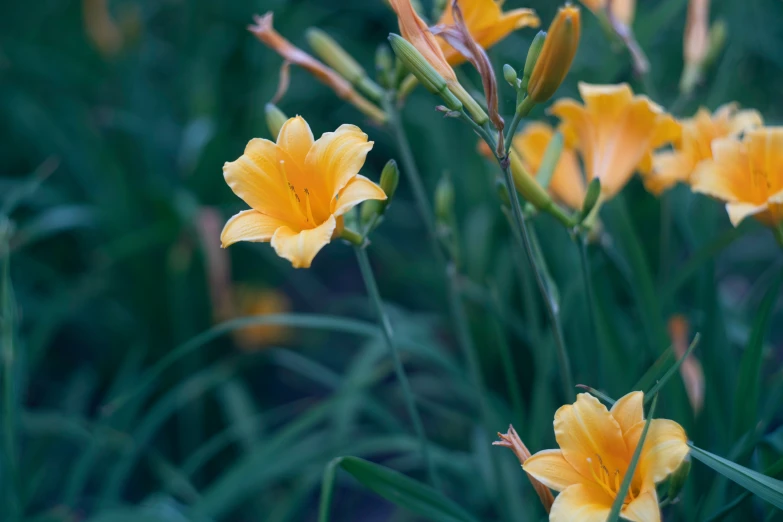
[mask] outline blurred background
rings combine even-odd
[[[218,237],[226,219],[245,207],[222,180],[221,165],[238,157],[250,137],[270,138],[263,109],[277,89],[281,59],[245,30],[254,15],[274,10],[276,30],[306,50],[304,31],[313,25],[325,30],[372,72],[376,49],[397,24],[383,0],[160,0],[40,0],[3,5],[0,23],[0,251],[2,255],[3,431],[2,520],[316,520],[323,467],[334,457],[355,454],[425,480],[415,440],[350,247],[335,241],[319,254],[310,270],[295,270],[266,244],[240,244],[221,252]],[[442,268],[436,262],[403,176],[398,195],[368,250],[405,356],[447,494],[482,520],[540,520],[544,513],[512,454],[488,443],[512,421],[532,452],[553,446],[552,415],[562,402],[550,334],[537,294],[518,280],[532,281],[525,261],[515,249],[494,190],[496,167],[476,154],[476,137],[466,126],[434,113],[435,98],[418,88],[402,113],[429,194],[443,175],[455,185],[462,293],[493,412],[489,427],[476,420],[477,399],[456,344]],[[564,229],[546,215],[534,219],[560,295],[565,334],[577,380],[618,397],[630,390],[657,358],[646,333],[679,314],[704,337],[697,352],[706,378],[706,400],[699,416],[689,410],[681,379],[673,379],[663,394],[658,415],[677,419],[700,446],[727,457],[733,447],[732,414],[744,398],[735,396],[738,367],[763,298],[781,271],[783,256],[771,233],[753,222],[734,233],[721,205],[680,187],[657,199],[634,179],[618,205],[607,205],[602,216],[610,239],[589,249],[602,343],[591,335],[577,248]],[[759,110],[770,125],[783,121],[783,3],[779,0],[714,0],[711,19],[727,22],[727,41],[691,98],[678,95],[687,0],[640,0],[634,29],[652,64],[647,90],[634,77],[628,54],[608,40],[594,16],[584,9],[582,43],[573,68],[557,97],[577,97],[576,82],[613,83],[625,81],[682,117],[732,101]],[[292,68],[290,89],[278,105],[286,114],[304,116],[317,136],[344,123],[358,124],[376,142],[362,173],[377,181],[385,161],[398,155],[391,137],[298,68]],[[765,420],[762,443],[742,461],[759,469],[783,455],[781,417],[783,310],[773,294],[758,410]],[[341,475],[331,520],[401,521],[418,519]],[[702,520],[739,491],[696,463],[686,493],[692,500],[666,511],[669,520]],[[507,62],[521,69],[534,29],[522,29],[489,52],[497,71]],[[508,0],[504,8],[533,7],[547,26],[560,4],[547,0]],[[731,516],[755,520],[783,520],[757,501],[747,500]],[[283,313],[274,324],[213,328],[240,316]],[[501,84],[504,114],[513,112],[514,92]],[[520,394],[510,393],[504,376],[509,368],[519,378]],[[653,281],[653,299],[639,280]],[[503,343],[513,359],[503,362]],[[548,118],[540,107],[531,117]]]

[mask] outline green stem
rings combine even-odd
[[[359,267],[370,299],[377,313],[384,339],[392,359],[395,372],[401,386],[407,410],[412,422],[421,447],[421,454],[426,466],[430,482],[437,489],[441,490],[441,485],[429,452],[429,448],[423,424],[416,405],[414,396],[398,350],[393,340],[394,336],[390,320],[384,309],[377,283],[365,248],[355,247],[355,251]]]
[[[508,155],[511,147],[516,130],[523,118],[527,116],[536,104],[532,100],[531,98],[526,96],[517,107],[513,118],[508,128],[506,137],[505,150],[505,154]]]
[[[499,350],[508,392],[511,397],[512,409],[516,423],[521,423],[525,420],[522,398],[522,390],[514,366],[514,362],[503,325],[494,313],[492,317],[492,322],[498,342]],[[499,310],[503,308],[497,292],[494,287],[491,292],[494,307]]]
[[[429,203],[424,186],[415,161],[411,147],[394,101],[395,95],[390,92],[384,98],[383,106],[388,115],[388,124],[394,135],[403,168],[402,170],[411,187],[417,209],[424,223],[437,257],[441,265],[445,265],[445,258],[440,246],[432,209]]]
[[[587,237],[576,237],[575,240],[579,243],[580,261],[585,287],[585,295],[589,312],[589,319],[591,335],[599,347],[597,353],[601,353],[601,345],[603,344],[599,338],[598,323],[591,277],[587,247]],[[602,382],[601,367],[597,357],[595,357],[595,372],[593,376],[597,382]]]
[[[561,328],[557,306],[550,294],[543,277],[542,270],[537,261],[537,257],[532,245],[527,225],[514,184],[510,168],[507,164],[501,164],[505,179],[506,186],[511,200],[513,215],[517,225],[518,236],[533,266],[536,282],[543,299],[557,349],[557,356],[564,393],[564,399],[570,398],[573,394],[574,387],[569,358],[566,350]]]

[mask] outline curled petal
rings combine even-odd
[[[613,499],[598,486],[591,483],[583,483],[570,486],[557,496],[551,510],[549,518],[549,522],[606,522],[611,509]]]
[[[620,515],[624,518],[634,522],[661,522],[661,517],[656,490],[654,485],[648,484],[636,498],[623,508]]]
[[[286,191],[285,176],[280,170],[280,166],[277,160],[278,156],[278,148],[276,144],[264,139],[252,139],[246,146],[244,154],[234,162],[226,162],[223,168],[224,179],[234,193],[242,199],[252,208],[265,214],[279,218],[284,218],[289,211],[288,197]]]
[[[278,219],[266,215],[254,210],[245,210],[235,215],[226,223],[221,234],[221,242],[223,249],[239,241],[264,242],[271,240],[277,229],[286,225],[286,223]]]
[[[333,209],[332,213],[337,216],[342,215],[361,202],[368,200],[386,200],[387,196],[381,188],[370,180],[363,176],[357,175],[341,190],[338,196],[332,203]]]
[[[543,450],[530,457],[524,462],[523,469],[530,475],[546,486],[556,491],[562,491],[571,486],[585,481],[586,477],[583,476],[578,472],[565,459],[561,450]]]
[[[298,232],[287,226],[280,227],[271,238],[271,245],[279,256],[289,260],[295,268],[309,268],[314,257],[331,239],[336,227],[336,221],[334,216],[330,216],[328,220],[316,228],[303,230]]]
[[[305,120],[300,115],[287,120],[280,130],[277,140],[277,146],[286,151],[289,157],[296,161],[300,167],[304,167],[306,157],[314,142],[314,138],[311,129]]]
[[[644,396],[643,392],[636,391],[628,394],[617,401],[613,406],[610,412],[620,426],[623,433],[625,433],[640,422],[644,421],[644,412],[643,408]]]
[[[662,481],[678,468],[689,452],[686,433],[678,423],[665,419],[652,419],[639,461],[637,473],[641,474],[643,482],[651,481],[656,484]],[[624,435],[628,448],[635,448],[638,444],[645,422],[640,421]]]

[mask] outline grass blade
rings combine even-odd
[[[747,347],[741,361],[738,376],[737,386],[735,394],[735,407],[733,429],[734,439],[738,438],[755,426],[758,416],[758,408],[761,391],[761,379],[764,341],[775,304],[778,298],[778,292],[783,281],[783,274],[780,274],[770,286],[757,312]]]
[[[748,490],[779,509],[783,509],[783,481],[772,478],[723,458],[701,449],[689,443],[692,456],[715,471]]]
[[[620,518],[620,514],[634,475],[644,444],[647,434],[657,406],[658,396],[655,395],[647,417],[645,425],[629,466],[626,472],[608,517],[607,522],[617,522]]]
[[[645,393],[645,403],[649,403],[651,399],[649,398],[657,395],[657,394],[667,382],[679,369],[681,365],[692,352],[700,342],[701,335],[697,333],[694,338],[689,347],[683,355],[663,376],[649,391]]]
[[[329,512],[331,507],[337,471],[342,469],[349,473],[361,484],[387,500],[427,519],[439,522],[477,522],[474,518],[454,502],[428,486],[389,468],[355,457],[340,457],[330,462],[325,470],[319,512],[319,522],[330,522]]]

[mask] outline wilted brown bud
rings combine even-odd
[[[248,30],[252,33],[263,43],[275,51],[288,62],[292,63],[304,69],[328,86],[342,99],[346,100],[375,121],[381,123],[385,122],[387,115],[379,108],[358,93],[349,82],[333,70],[292,44],[276,31],[273,26],[273,13],[269,12],[262,16],[254,16],[254,24],[249,26]]]
[[[492,443],[492,445],[506,447],[512,450],[522,466],[525,462],[532,454],[521,440],[514,428],[510,425],[507,434],[498,433],[500,440]],[[529,479],[540,499],[547,513],[549,513],[554,502],[554,498],[550,489],[529,474],[527,474]]]
[[[559,10],[548,31],[545,42],[531,75],[527,91],[530,98],[537,103],[545,102],[552,96],[563,81],[569,70],[578,47],[581,27],[580,20],[580,10],[576,7],[568,5]]]

